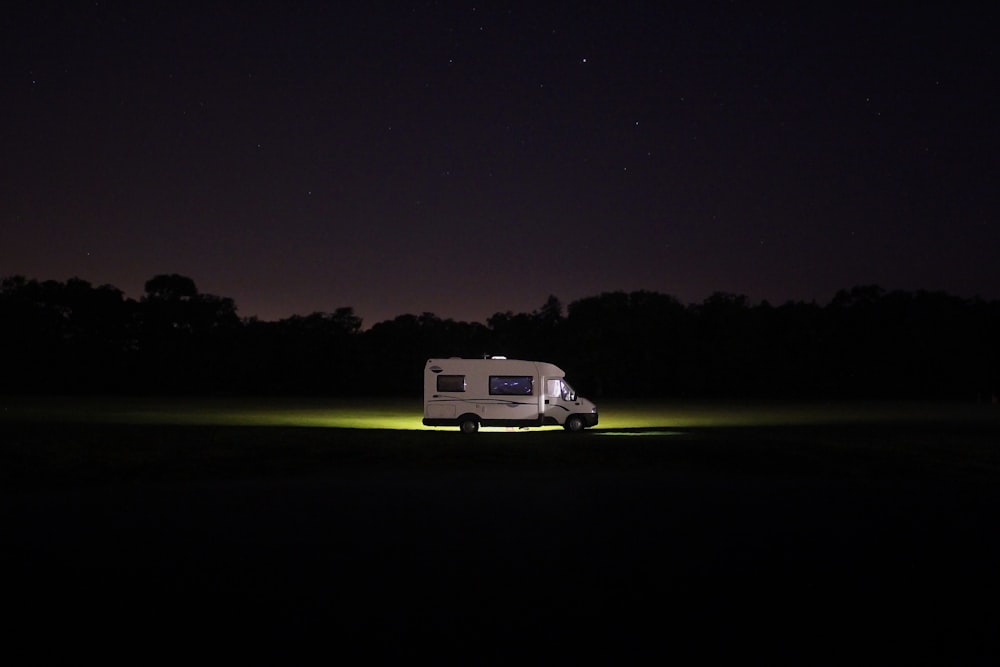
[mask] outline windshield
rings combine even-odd
[[[561,399],[568,401],[572,401],[576,400],[576,394],[572,387],[564,380],[560,380],[561,390]]]

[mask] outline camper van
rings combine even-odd
[[[425,367],[424,380],[424,426],[456,426],[464,433],[474,433],[482,426],[501,426],[518,427],[560,425],[570,432],[578,432],[598,424],[598,412],[594,403],[577,395],[564,378],[565,373],[555,365],[543,362],[508,359],[504,357],[490,357],[481,359],[450,358],[428,360]]]

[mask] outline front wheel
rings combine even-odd
[[[582,431],[585,429],[586,425],[582,417],[578,415],[572,415],[566,419],[564,426],[565,430],[570,432],[577,433]]]

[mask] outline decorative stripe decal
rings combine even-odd
[[[529,406],[536,407],[538,402],[534,401],[527,402],[519,401],[514,401],[498,399],[478,399],[452,398],[438,398],[429,400],[428,403],[458,403],[481,404],[486,404],[505,405],[510,407],[523,406]]]

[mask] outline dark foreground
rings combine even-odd
[[[5,664],[89,658],[143,664],[156,657],[205,663],[249,657],[272,663],[446,661],[479,664],[673,661],[810,664],[886,663],[989,664],[1000,658],[997,635],[1000,622],[1000,434],[990,426],[900,425],[688,431],[678,435],[612,436],[589,433],[475,434],[311,429],[0,424],[0,546],[4,566]]]

